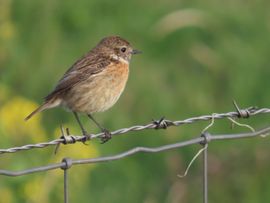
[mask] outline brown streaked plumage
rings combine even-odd
[[[86,134],[77,114],[77,112],[87,114],[89,118],[93,120],[97,125],[104,132],[106,136],[103,141],[107,141],[110,137],[109,132],[100,126],[94,119],[91,114],[97,112],[102,112],[112,107],[119,98],[125,87],[128,78],[129,70],[129,63],[132,55],[140,52],[133,49],[129,42],[118,36],[111,36],[103,39],[91,50],[71,66],[57,84],[54,90],[50,94],[45,97],[44,103],[25,118],[27,120],[37,113],[47,109],[53,108],[58,106],[62,106],[72,111],[74,114],[82,130],[83,134]]]

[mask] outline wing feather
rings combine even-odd
[[[45,97],[45,101],[49,101],[53,98],[58,97],[65,93],[65,92],[71,90],[69,89],[73,87],[89,78],[92,75],[97,74],[105,69],[111,62],[109,57],[99,54],[99,55],[93,52],[90,52],[84,56],[72,65],[58,82],[55,88],[50,94]]]

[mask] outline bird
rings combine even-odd
[[[115,104],[121,95],[126,85],[129,74],[129,66],[132,55],[141,53],[141,51],[134,49],[128,41],[119,36],[109,36],[104,38],[93,48],[78,60],[64,73],[63,77],[59,80],[54,89],[45,97],[42,105],[41,105],[26,117],[25,122],[37,113],[45,110],[57,107],[63,107],[73,113],[79,125],[83,135],[87,135],[87,132],[83,126],[79,118],[78,113],[87,115],[104,134],[101,138],[102,143],[107,142],[111,137],[111,133],[105,128],[100,125],[94,118],[92,114],[98,112],[104,112]]]

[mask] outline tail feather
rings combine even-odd
[[[62,100],[58,98],[53,98],[49,100],[47,100],[40,106],[27,116],[24,120],[26,121],[28,120],[37,113],[38,113],[46,109],[48,109],[56,107],[60,105]]]
[[[45,103],[43,104],[36,109],[31,113],[23,120],[27,121],[28,120],[37,113],[38,113],[46,109],[47,109],[47,104],[49,103]]]

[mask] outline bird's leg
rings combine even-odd
[[[95,120],[91,114],[87,114],[87,115],[98,127],[104,134],[105,135],[101,137],[101,142],[102,144],[106,142],[112,138],[111,134],[108,130],[104,128]]]
[[[87,132],[84,128],[81,122],[77,113],[75,112],[73,112],[74,115],[81,129],[83,135],[87,135]]]

